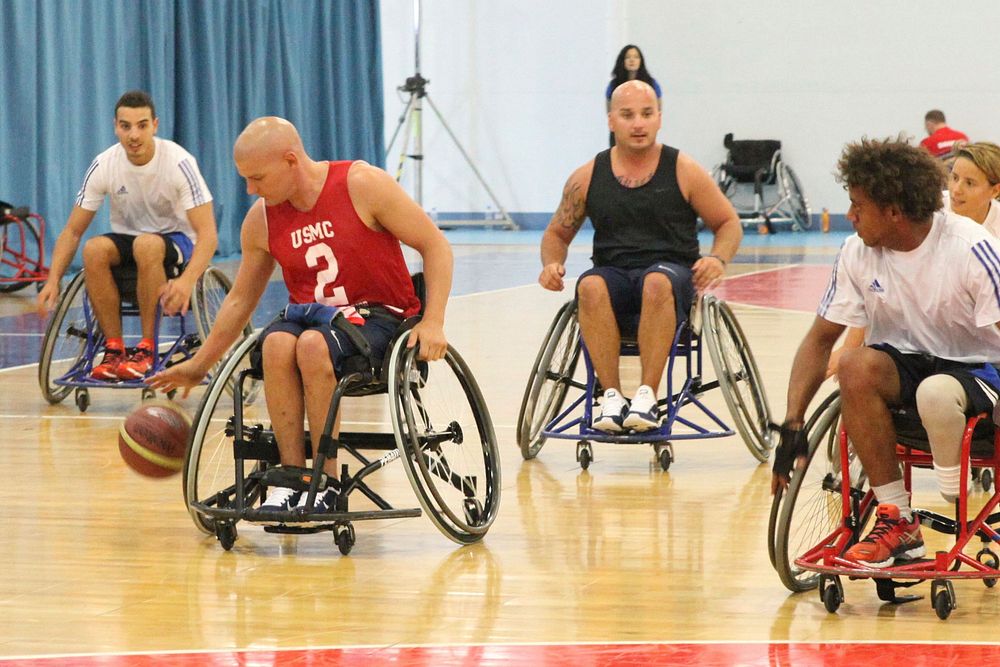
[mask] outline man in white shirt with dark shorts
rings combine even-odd
[[[844,183],[852,200],[848,215],[857,233],[845,240],[812,326],[796,353],[789,383],[787,412],[775,458],[772,490],[787,483],[792,467],[808,453],[803,423],[806,408],[825,377],[830,350],[846,326],[867,328],[865,346],[844,350],[838,368],[843,423],[867,475],[878,503],[877,520],[869,535],[846,551],[845,558],[872,567],[885,567],[900,559],[918,558],[927,553],[895,453],[896,435],[890,409],[916,406],[933,453],[961,441],[967,417],[992,410],[1000,393],[1000,328],[1000,244],[988,231],[968,218],[941,210],[944,173],[938,161],[902,139],[865,140],[846,146],[838,164],[840,181]],[[937,471],[940,479],[953,482],[957,494],[958,468]]]
[[[94,379],[113,381],[142,378],[151,370],[155,356],[153,345],[158,300],[166,313],[185,312],[195,283],[208,265],[218,244],[211,194],[192,155],[176,143],[155,137],[159,123],[152,98],[144,91],[128,91],[118,101],[115,108],[115,133],[120,141],[97,156],[88,169],[66,226],[56,241],[48,280],[38,296],[39,313],[43,316],[58,303],[60,280],[71,262],[82,237],[106,197],[111,199],[110,221],[112,233],[92,238],[84,244],[83,254],[86,288],[96,317],[106,340],[104,358],[91,372]],[[120,311],[121,296],[112,274],[112,267],[134,265],[138,271],[136,291],[143,338],[131,354],[125,352]]]

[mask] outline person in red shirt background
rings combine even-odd
[[[919,143],[934,156],[940,158],[946,158],[954,154],[961,146],[969,141],[968,136],[947,126],[945,116],[942,111],[935,109],[925,113],[925,128],[929,136]]]

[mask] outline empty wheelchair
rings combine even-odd
[[[576,301],[568,301],[557,313],[538,353],[525,390],[517,423],[517,438],[524,460],[534,458],[549,439],[576,440],[576,460],[586,470],[593,459],[592,442],[623,444],[651,444],[660,468],[667,471],[674,459],[672,441],[731,436],[735,432],[701,400],[705,391],[720,388],[738,431],[754,458],[762,462],[767,459],[774,444],[770,409],[758,368],[741,327],[727,304],[710,294],[696,301],[691,316],[678,324],[666,368],[666,397],[658,401],[661,417],[660,428],[639,433],[611,434],[591,428],[592,418],[602,392],[579,332]],[[703,375],[703,343],[707,345],[717,380],[707,380]],[[636,339],[623,339],[622,357],[639,355]],[[584,363],[583,377],[576,377],[581,358]]]
[[[143,398],[151,397],[155,392],[145,385],[142,379],[111,381],[92,379],[90,374],[102,355],[105,338],[94,315],[81,270],[75,274],[63,291],[47,325],[40,354],[38,377],[43,396],[50,404],[57,404],[74,392],[77,407],[83,412],[90,406],[90,389],[142,389]],[[169,365],[191,357],[211,329],[221,304],[231,287],[230,281],[218,268],[210,266],[198,280],[192,293],[190,307],[186,315],[158,316],[154,337],[155,349],[159,351],[151,372],[155,373]],[[121,298],[121,318],[126,340],[140,338],[139,313],[135,292],[136,270],[134,266],[112,270]],[[248,324],[243,335],[249,335],[254,330]]]
[[[45,222],[41,216],[32,212],[26,207],[14,207],[0,200],[0,293],[7,293],[19,290],[33,283],[39,290],[48,276],[48,269],[45,264],[44,251]]]
[[[727,151],[725,161],[714,168],[713,176],[718,186],[735,207],[744,225],[764,225],[770,233],[774,223],[790,223],[793,230],[807,229],[812,226],[811,214],[806,196],[793,169],[781,159],[781,142],[777,140],[734,140],[731,132],[724,139],[724,145]]]
[[[878,599],[894,603],[910,602],[921,596],[898,595],[896,590],[931,580],[930,601],[940,619],[946,619],[957,604],[953,581],[960,579],[979,579],[992,588],[1000,577],[1000,554],[990,546],[1000,541],[1000,534],[995,527],[1000,523],[1000,492],[994,486],[1000,460],[997,431],[990,416],[983,414],[969,418],[962,441],[962,480],[971,478],[987,496],[978,511],[969,507],[974,498],[968,484],[962,484],[954,512],[949,517],[929,510],[913,508],[920,520],[926,541],[930,529],[954,537],[950,546],[932,553],[928,544],[928,557],[899,562],[884,568],[871,568],[843,558],[844,552],[869,532],[877,503],[845,430],[840,426],[840,395],[835,392],[820,405],[807,422],[809,453],[805,469],[794,471],[783,498],[774,498],[777,509],[773,547],[773,563],[783,584],[794,593],[818,588],[824,607],[833,614],[845,599],[842,578],[874,580]],[[914,410],[896,410],[893,415],[897,433],[897,455],[903,465],[903,476],[907,489],[911,488],[913,469],[933,467],[926,434]]]
[[[216,536],[224,549],[231,549],[237,537],[237,522],[265,523],[265,532],[301,534],[332,530],[338,550],[346,556],[355,543],[354,521],[420,516],[421,508],[395,508],[368,483],[369,476],[399,459],[423,510],[442,534],[461,545],[481,541],[496,518],[500,503],[501,479],[496,437],[488,409],[471,371],[456,350],[449,345],[445,358],[432,363],[418,360],[418,348],[407,348],[408,332],[419,318],[409,318],[401,326],[382,360],[358,355],[347,360],[332,397],[323,434],[306,433],[306,455],[314,461],[308,469],[281,465],[264,394],[257,334],[234,348],[208,387],[195,417],[183,472],[184,498],[194,523],[202,531]],[[386,393],[391,432],[340,432],[336,439],[331,435],[343,400]],[[259,504],[272,486],[292,487],[307,493],[307,506],[280,513],[258,513]],[[331,486],[338,492],[333,512],[313,513],[315,494]],[[341,463],[337,480],[323,473],[323,463],[333,456]],[[336,326],[349,335],[359,336],[353,325],[338,317]],[[359,498],[366,506],[352,510],[352,500]],[[349,454],[355,469],[342,462],[344,453]]]

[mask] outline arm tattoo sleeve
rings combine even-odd
[[[567,228],[572,228],[578,230],[582,225],[585,219],[585,200],[581,192],[579,184],[571,183],[565,188],[561,202],[555,216],[560,226]]]

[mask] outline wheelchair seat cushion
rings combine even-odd
[[[930,452],[928,437],[917,412],[914,408],[895,408],[891,410],[898,443],[907,447],[924,452]],[[977,457],[988,457],[994,454],[994,433],[995,427],[990,419],[983,419],[978,422],[973,433],[972,454]]]

